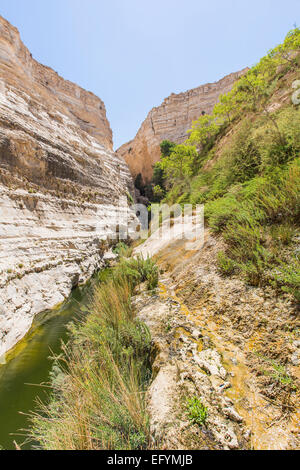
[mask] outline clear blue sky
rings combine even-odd
[[[173,92],[178,93],[207,82],[215,81],[227,74],[253,64],[268,50],[280,42],[295,23],[300,23],[300,0],[94,0],[0,0],[0,13],[20,30],[22,39],[37,60],[53,68],[64,77],[95,93],[104,100],[114,136],[115,148],[133,138],[151,108],[160,104],[164,98]]]

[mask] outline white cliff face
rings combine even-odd
[[[37,63],[23,44],[16,29],[0,17],[0,357],[20,340],[29,329],[36,314],[57,305],[69,295],[73,287],[88,280],[96,270],[103,265],[103,254],[109,243],[105,245],[103,241],[112,239],[116,230],[116,225],[125,226],[138,223],[135,216],[127,207],[127,195],[132,189],[132,180],[126,163],[112,151],[111,131],[106,116],[104,104],[99,98],[75,85],[62,79],[52,70]]]
[[[38,193],[30,194],[23,190],[10,191],[0,186],[0,209],[1,213],[0,236],[1,249],[0,256],[0,357],[20,340],[29,329],[36,314],[51,308],[64,301],[70,293],[73,287],[86,282],[96,270],[104,266],[103,256],[108,246],[104,241],[116,239],[116,224],[129,225],[129,237],[136,221],[133,214],[123,206],[123,210],[119,211],[117,206],[106,204],[98,204],[80,203],[64,199],[60,199]]]

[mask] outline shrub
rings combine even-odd
[[[295,227],[292,225],[288,223],[283,223],[285,224],[277,225],[272,225],[270,230],[271,238],[272,236],[272,241],[276,244],[280,243],[282,245],[287,246],[291,244],[292,243],[295,232]]]
[[[113,249],[113,253],[119,256],[120,257],[128,258],[129,257],[132,255],[133,248],[127,245],[123,242],[119,242]]]
[[[208,415],[208,411],[207,409],[197,397],[192,397],[194,398],[187,399],[187,404],[186,404],[189,420],[194,424],[201,426],[205,425]]]
[[[241,262],[249,260],[254,261],[265,257],[265,253],[261,245],[263,241],[261,230],[259,225],[243,223],[232,221],[227,227],[223,234],[225,239],[229,245],[229,251],[231,255],[233,255],[236,260]]]
[[[154,290],[157,288],[158,284],[158,270],[153,270],[148,276],[147,283],[147,287],[149,291]]]
[[[225,197],[208,203],[205,208],[205,216],[208,218],[209,224],[212,230],[217,233],[225,229],[227,225],[237,211],[238,209],[238,202],[234,195],[229,195]]]
[[[264,282],[264,273],[265,265],[262,260],[258,257],[256,263],[254,262],[249,261],[239,265],[242,272],[245,276],[245,279],[248,284],[255,287],[262,286]]]
[[[165,179],[164,172],[161,166],[161,162],[157,162],[154,166],[153,173],[152,181],[152,185],[154,188],[157,187],[161,188],[161,191],[165,191]],[[155,192],[154,190],[154,194],[155,196]]]
[[[292,293],[298,298],[299,282],[297,271],[298,261],[292,263],[284,260],[284,253],[278,246],[288,246],[292,244],[299,218],[300,184],[299,159],[296,159],[285,168],[277,168],[264,177],[257,177],[244,184],[234,187],[224,196],[208,203],[206,207],[206,216],[209,224],[214,232],[221,232],[228,245],[226,255],[220,254],[218,260],[220,270],[224,273],[233,271],[233,265],[240,270],[249,284],[255,286],[263,285],[269,281],[280,287],[280,289]]]
[[[238,182],[244,182],[254,177],[259,172],[261,164],[261,156],[256,144],[256,142],[252,137],[251,132],[252,124],[246,119],[230,145],[226,147],[222,154],[223,171],[226,179],[229,185]]]
[[[277,382],[285,386],[285,385],[292,386],[293,389],[293,381],[286,369],[286,367],[273,361],[271,363],[273,368],[273,372],[271,374],[272,378]]]
[[[219,270],[220,270],[222,274],[229,276],[230,275],[234,272],[235,266],[234,261],[227,256],[226,256],[224,252],[219,252],[218,255],[217,261]]]
[[[165,192],[161,186],[157,185],[153,187],[154,201],[154,202],[158,202],[162,200],[164,196]]]
[[[157,286],[158,282],[158,269],[154,262],[148,257],[145,261],[142,257],[138,256],[137,258],[126,259],[122,259],[115,272],[114,277],[117,282],[125,277],[129,283],[133,286],[146,282],[149,290],[153,290]]]
[[[275,285],[285,292],[290,293],[294,296],[297,301],[300,302],[300,265],[299,254],[298,256],[294,256],[287,262],[281,261],[278,267],[272,271],[272,277],[275,281]]]
[[[172,142],[168,140],[163,140],[160,145],[162,157],[169,157],[176,146],[176,143]]]

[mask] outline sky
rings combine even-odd
[[[115,148],[133,138],[152,107],[160,105],[163,100],[173,92],[177,93],[217,80],[230,73],[255,64],[268,50],[282,41],[288,31],[300,22],[300,0],[177,0],[0,0],[0,14],[19,29],[23,41],[36,60],[51,67],[66,79],[70,80],[99,96],[105,103],[108,117],[113,131]]]

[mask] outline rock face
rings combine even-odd
[[[126,163],[112,151],[112,134],[106,115],[104,104],[99,98],[72,83],[65,81],[52,70],[37,63],[21,41],[18,31],[0,16],[0,357],[22,337],[30,327],[34,315],[63,301],[74,286],[87,280],[101,264],[105,248],[103,240],[114,237],[117,216],[117,225],[126,225],[128,221],[136,222],[135,217],[127,208],[127,193],[132,190],[132,180]]]
[[[22,42],[18,30],[0,16],[0,45],[1,79],[12,87],[16,88],[20,97],[24,92],[29,99],[28,104],[34,115],[38,118],[43,104],[48,106],[45,109],[51,119],[60,123],[60,114],[68,117],[75,125],[95,138],[99,143],[104,144],[107,148],[112,149],[112,132],[106,117],[106,112],[104,104],[97,96],[62,78],[50,68],[42,65],[33,59],[31,54]]]
[[[246,449],[249,445],[247,439],[242,417],[236,412],[233,402],[225,395],[224,391],[231,386],[227,380],[229,376],[222,363],[222,357],[211,343],[207,344],[201,328],[188,316],[186,311],[179,302],[175,300],[168,288],[169,278],[161,279],[159,295],[152,295],[148,293],[141,293],[133,299],[138,318],[146,324],[151,334],[153,347],[152,356],[153,362],[152,366],[154,378],[147,392],[147,401],[151,433],[157,443],[162,444],[164,449],[175,450],[181,449],[186,450],[211,450]],[[187,411],[187,398],[199,397],[207,412],[204,427],[190,421]]]
[[[169,140],[179,143],[184,142],[187,137],[187,132],[191,127],[193,121],[199,118],[202,113],[211,113],[220,96],[229,92],[237,79],[249,69],[244,69],[242,71],[230,74],[219,81],[211,84],[207,84],[180,94],[172,94],[158,107],[152,109],[143,123],[134,140],[130,141],[119,148],[117,152],[127,163],[134,178],[140,173],[143,177],[144,181],[149,181],[153,173],[153,165],[160,159],[160,143],[164,140]]]

